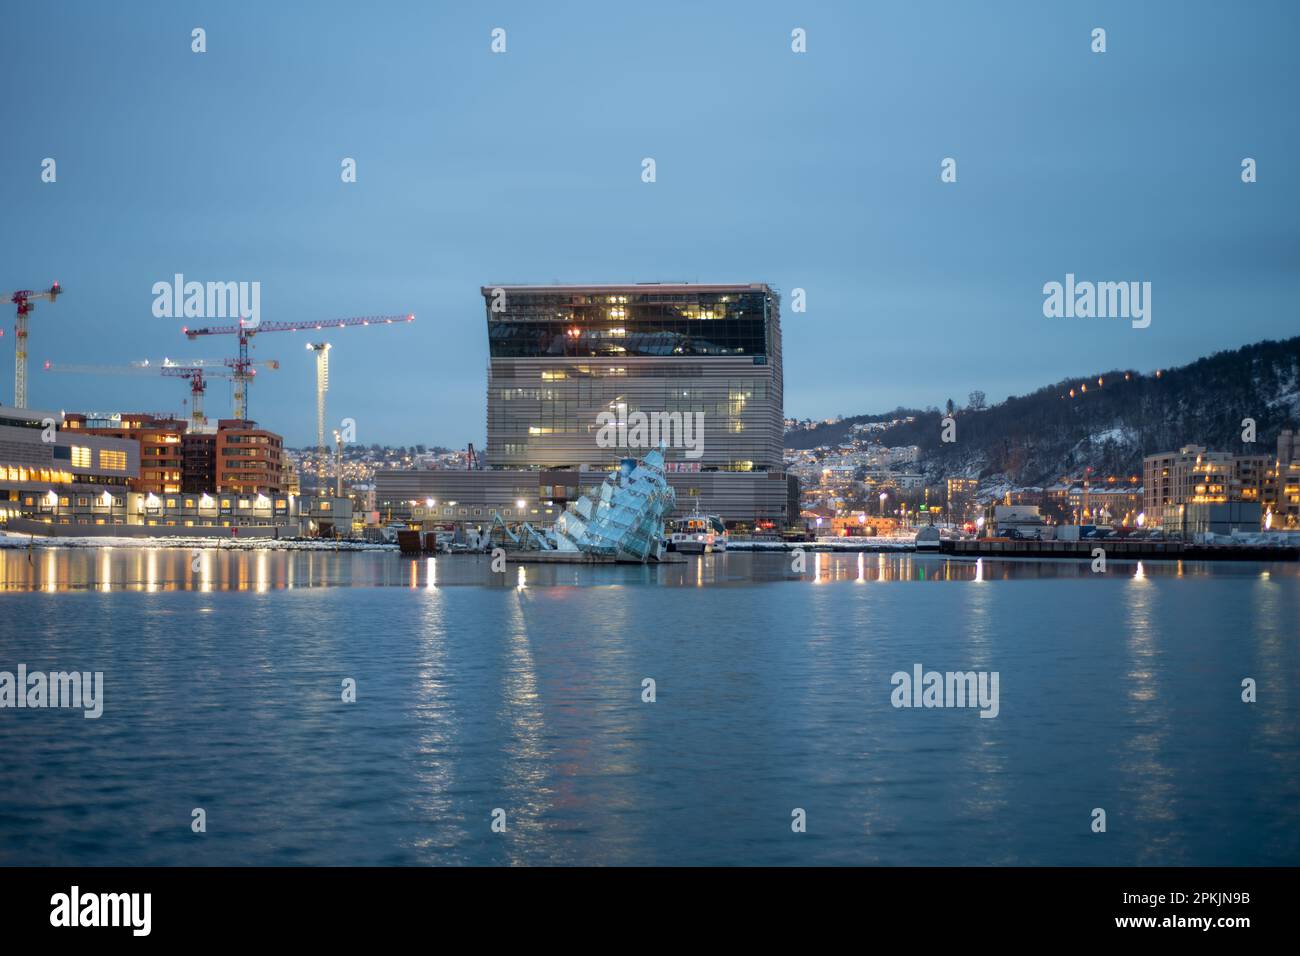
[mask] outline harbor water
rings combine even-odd
[[[970,561],[915,554],[809,554],[801,572],[787,555],[728,553],[664,567],[512,565],[494,574],[486,557],[405,558],[387,553],[38,548],[0,550],[0,670],[103,672],[102,715],[90,720],[78,708],[0,708],[0,864],[411,864],[870,864],[1295,865],[1300,863],[1300,572],[1295,564],[1111,563],[1102,574],[1076,561]],[[997,673],[999,702],[991,719],[972,706],[895,707],[893,674],[922,670]]]

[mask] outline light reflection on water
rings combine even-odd
[[[729,554],[662,568],[528,566],[493,575],[487,558],[405,558],[383,554],[202,553],[192,569],[190,552],[68,551],[37,553],[26,593],[0,594],[0,664],[103,670],[106,708],[98,721],[70,711],[0,711],[0,864],[444,864],[597,863],[1250,865],[1300,863],[1300,646],[1300,589],[1291,566],[1111,564],[1103,576],[1070,564],[983,561],[977,586],[975,565],[934,556],[826,554],[795,584],[782,556]],[[972,709],[894,709],[890,674],[913,667],[999,672],[1000,715],[984,720]],[[211,839],[194,840],[188,825],[191,807],[208,808]],[[340,680],[356,678],[357,703],[340,703]],[[1108,833],[1090,833],[1092,808],[1107,810]],[[791,809],[807,810],[808,833],[791,834]],[[1242,703],[1240,681],[1258,681],[1259,703]],[[507,832],[490,832],[493,809],[507,812]],[[656,701],[642,701],[644,679],[656,680]],[[865,587],[856,582],[911,581],[913,586]]]
[[[1109,562],[1105,573],[1094,573],[1088,560],[958,559],[910,553],[808,553],[802,573],[794,570],[791,555],[736,552],[687,558],[686,562],[654,566],[514,563],[508,574],[492,573],[487,555],[456,555],[408,558],[392,552],[360,552],[138,548],[0,548],[0,591],[142,591],[148,593],[179,590],[268,592],[298,588],[387,586],[429,590],[443,586],[476,585],[522,589],[534,587],[653,585],[676,587],[732,586],[781,581],[803,581],[815,584],[894,582],[968,582],[1035,579],[1097,579],[1199,576],[1232,576],[1266,580],[1275,575],[1279,584],[1300,580],[1300,563],[1216,563],[1171,561]]]
[[[0,775],[0,819],[23,819],[0,862],[530,863],[748,862],[793,863],[1296,863],[1300,821],[1286,798],[1300,785],[1294,633],[1300,570],[1295,564],[1112,562],[1098,575],[1089,561],[969,560],[903,553],[810,553],[800,574],[789,555],[733,552],[663,566],[523,564],[492,573],[488,556],[402,557],[396,553],[42,548],[0,550],[0,591],[35,593],[11,607],[0,630],[5,658],[71,657],[105,667],[128,724],[73,722],[73,737],[111,732],[100,748],[65,751],[52,723],[0,726],[0,743],[9,753],[83,755],[66,767],[165,816],[162,795],[187,804],[194,775],[225,815],[239,814],[239,835],[208,855],[142,835],[119,816],[102,822],[120,836],[93,849],[59,840],[58,813],[11,800],[38,771],[22,756]],[[1001,672],[1003,713],[997,719],[883,708],[890,672],[914,664]],[[340,724],[330,693],[339,673],[358,674],[377,715]],[[65,615],[48,594],[90,593],[105,612]],[[784,836],[791,806],[808,810],[811,839],[792,845]],[[1257,678],[1268,700],[1249,708],[1237,702],[1241,676]],[[482,836],[496,806],[507,811],[509,835],[488,843]],[[363,796],[329,783],[336,764],[367,785]],[[102,797],[62,794],[91,821]],[[660,681],[656,704],[639,703],[642,678]],[[1089,833],[1090,812],[1107,809],[1109,834]],[[249,602],[210,604],[216,592],[247,592]],[[884,582],[918,586],[882,589],[852,586]],[[324,822],[355,839],[332,841]],[[657,587],[681,592],[664,602]]]

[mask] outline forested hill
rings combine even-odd
[[[943,411],[913,412],[915,420],[892,427],[879,436],[883,445],[920,445],[923,467],[928,476],[1004,474],[1020,484],[1043,484],[1090,468],[1102,474],[1141,475],[1142,456],[1191,444],[1238,453],[1274,453],[1277,434],[1283,427],[1300,428],[1300,336],[1283,341],[1266,341],[1205,357],[1185,366],[1152,373],[1114,369],[1056,383],[1024,396],[1015,396],[984,410],[958,409],[955,413],[957,441],[941,442]],[[898,413],[857,417],[834,424],[788,434],[788,446],[805,448],[836,443],[850,433],[853,422],[894,418]],[[1242,443],[1243,420],[1255,420],[1258,440],[1252,446]]]

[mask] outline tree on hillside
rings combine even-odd
[[[969,406],[972,410],[977,411],[983,410],[987,407],[986,394],[981,390],[974,390],[969,395]]]

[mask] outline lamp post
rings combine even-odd
[[[336,464],[335,468],[336,474],[336,498],[342,498],[342,455],[343,441],[339,430],[334,430],[333,434],[336,444]]]

